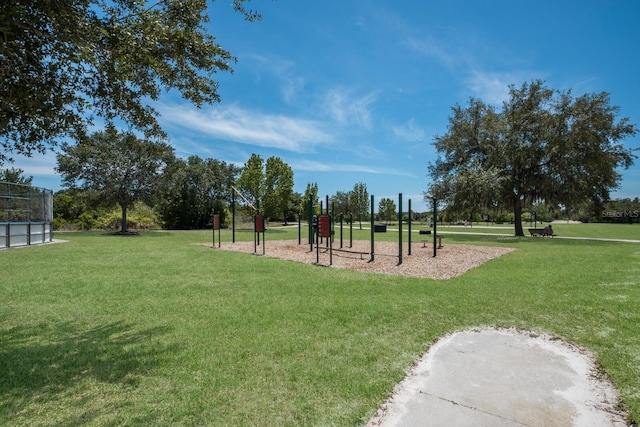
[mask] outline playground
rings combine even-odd
[[[331,268],[356,270],[376,273],[445,280],[458,276],[490,260],[513,251],[513,248],[470,245],[460,244],[446,245],[439,249],[437,257],[433,257],[433,250],[431,246],[413,242],[410,256],[405,255],[409,252],[406,242],[403,247],[404,256],[402,264],[398,264],[398,242],[380,241],[375,243],[375,261],[369,262],[370,241],[354,240],[352,247],[333,251]],[[316,246],[311,252],[308,244],[298,244],[298,240],[267,240],[262,243],[265,256],[309,264],[329,266],[329,250],[321,243],[319,258],[316,252]],[[253,254],[255,249],[254,242],[221,242],[220,249]],[[262,254],[262,248],[257,253]]]
[[[210,247],[265,256],[313,265],[383,274],[444,280],[456,277],[490,260],[514,250],[506,247],[465,245],[453,245],[444,250],[441,235],[436,234],[435,223],[433,229],[433,238],[423,239],[418,243],[411,240],[411,220],[407,221],[408,239],[403,241],[402,223],[403,225],[402,193],[398,194],[399,209],[398,216],[399,233],[397,242],[383,241],[375,241],[376,232],[386,232],[386,225],[376,224],[374,211],[375,197],[371,195],[371,235],[370,240],[353,240],[353,217],[349,222],[349,231],[344,233],[347,237],[343,238],[343,216],[334,214],[334,206],[329,210],[329,196],[326,196],[326,204],[319,203],[320,215],[312,215],[314,204],[312,197],[308,201],[307,210],[309,214],[308,224],[314,224],[303,233],[300,218],[298,222],[298,240],[279,240],[267,241],[264,234],[266,230],[265,219],[253,205],[234,187],[235,192],[257,212],[253,219],[253,231],[254,237],[252,242],[238,242],[235,238],[235,198],[232,204],[232,242],[222,242],[220,235],[220,218],[218,214],[213,214],[213,238],[211,244],[204,244]],[[408,217],[412,218],[411,199],[408,199]],[[435,200],[433,215],[437,217]],[[345,239],[349,242],[348,246],[342,245]],[[308,238],[302,239],[303,234]],[[425,232],[431,234],[431,230]]]

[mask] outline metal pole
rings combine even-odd
[[[235,243],[235,216],[236,212],[235,205],[235,194],[236,193],[232,192],[232,243]]]
[[[437,253],[437,245],[436,243],[437,239],[436,234],[437,236],[437,202],[435,198],[433,198],[433,213],[434,219],[433,224],[433,257],[436,257]]]
[[[370,250],[371,254],[370,258],[370,262],[374,262],[374,231],[375,227],[374,206],[374,197],[375,196],[371,195],[371,201],[370,230],[371,239],[370,246]]]
[[[319,233],[316,233],[316,244],[322,243],[322,238]],[[319,215],[322,215],[323,213],[323,202],[324,201],[320,200],[320,206]],[[317,228],[319,229],[319,221],[317,224]]]
[[[353,215],[354,214],[350,213],[349,222],[349,229],[350,239],[349,248],[352,248],[353,244],[352,246],[353,237],[352,239],[353,221]]]
[[[411,253],[412,231],[412,214],[411,199],[409,199],[408,202],[408,254],[410,257]]]
[[[330,227],[330,232],[329,245],[330,261],[330,265],[332,265],[333,256],[332,254],[333,234],[334,229],[333,228],[333,214],[332,214],[329,219]],[[333,210],[333,205],[332,207],[332,212]]]
[[[331,226],[330,230],[331,238],[331,242],[335,241],[334,240],[335,230],[335,225],[334,221],[335,215],[335,202],[332,201],[331,207],[331,222],[330,220]]]
[[[310,251],[314,250],[313,249],[313,238],[314,240],[313,231],[313,201],[312,196],[309,196],[308,205],[308,226],[309,230],[308,235],[308,241],[310,245]]]
[[[343,222],[344,216],[342,212],[339,217],[340,223],[340,247],[342,250],[343,246]]]
[[[402,193],[399,193],[399,197],[398,218],[398,222],[399,236],[398,240],[399,246],[398,265],[401,265],[403,260],[402,257]]]
[[[256,214],[259,215],[260,215],[260,209],[259,200],[257,201],[257,205]],[[257,237],[258,245],[260,245],[260,233],[257,233]]]

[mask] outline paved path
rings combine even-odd
[[[397,427],[430,426],[478,426],[507,427],[538,426],[542,427],[565,426],[587,427],[626,426],[625,415],[617,412],[618,393],[610,382],[597,378],[593,359],[586,351],[549,336],[508,329],[482,329],[460,332],[446,336],[433,345],[396,388],[393,395],[369,422],[368,426]]]

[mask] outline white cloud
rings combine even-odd
[[[497,106],[502,104],[507,99],[509,90],[508,86],[514,82],[511,75],[498,73],[487,73],[476,71],[472,71],[470,77],[466,80],[466,84],[471,91],[473,96],[481,99],[486,102]]]
[[[421,55],[432,59],[448,68],[453,68],[461,62],[461,58],[465,58],[464,55],[452,53],[453,49],[445,43],[431,36],[426,36],[422,38],[418,38],[413,36],[408,36],[403,42],[413,51]]]
[[[508,85],[514,85],[518,88],[522,83],[536,79],[545,79],[541,73],[525,71],[519,71],[499,73],[485,72],[474,70],[466,80],[465,83],[475,97],[479,98],[492,105],[501,106],[503,101],[507,100],[509,92]]]
[[[8,164],[3,167],[8,168],[24,169],[24,176],[44,176],[49,177],[58,176],[54,169],[57,164],[56,155],[53,150],[48,150],[45,155],[35,153],[32,157],[14,156],[15,162],[12,164]]]
[[[391,128],[395,136],[403,140],[411,142],[415,142],[424,141],[426,138],[426,132],[416,124],[413,118],[406,123],[400,126],[395,126]]]
[[[409,176],[413,176],[413,175],[404,170],[399,170],[388,168],[382,168],[368,165],[348,164],[321,162],[309,160],[299,160],[290,162],[291,167],[295,170],[303,171],[322,172],[329,172],[333,173],[338,172],[366,173],[380,175]]]
[[[299,77],[292,77],[284,79],[281,90],[283,98],[285,102],[289,103],[295,100],[298,95],[303,92],[304,88],[304,79]]]
[[[375,93],[371,92],[363,95],[355,95],[349,90],[335,88],[329,91],[325,97],[323,106],[327,114],[334,120],[343,125],[351,125],[367,129],[371,129],[371,121],[372,123],[370,108],[375,102],[377,97]]]
[[[280,91],[285,102],[290,103],[294,101],[299,94],[303,92],[305,83],[304,78],[297,76],[295,63],[289,60],[286,60],[271,56],[267,57],[259,54],[251,53],[245,55],[244,59],[248,61],[255,75],[254,79],[255,83],[260,83],[263,79],[262,73],[274,78],[276,85],[280,87]]]
[[[322,124],[315,121],[279,115],[266,114],[235,107],[220,108],[216,106],[208,110],[200,110],[190,107],[165,106],[158,108],[162,115],[160,122],[168,122],[175,126],[202,133],[206,137],[231,141],[239,143],[271,148],[275,148],[293,152],[313,152],[317,144],[331,142],[331,136],[322,129]]]

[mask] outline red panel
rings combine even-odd
[[[220,228],[220,215],[218,214],[214,214],[213,217],[213,229],[215,230],[219,230]]]
[[[266,231],[264,229],[264,217],[261,215],[256,215],[255,218],[255,232],[259,232],[258,233]]]
[[[329,215],[319,215],[318,218],[318,228],[319,236],[325,238],[331,237],[330,223],[331,223]]]

